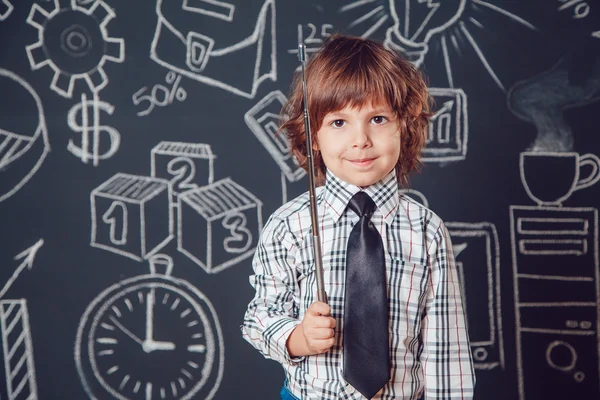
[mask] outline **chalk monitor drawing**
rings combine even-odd
[[[40,98],[36,91],[22,78],[10,71],[0,68],[0,93],[13,93],[15,101],[3,102],[1,113],[12,116],[9,118],[3,118],[0,127],[0,203],[13,195],[23,187],[35,174],[40,168],[50,149],[48,137],[48,131],[43,106]]]
[[[500,275],[500,246],[497,232],[494,224],[487,222],[470,223],[460,222],[447,222],[446,226],[451,236],[455,254],[457,268],[462,285],[471,347],[475,369],[505,368],[504,345],[502,325]]]
[[[164,67],[179,74],[211,86],[219,88],[236,95],[248,98],[254,98],[261,83],[267,80],[277,81],[276,33],[275,26],[276,13],[274,0],[267,0],[262,3],[254,1],[247,1],[234,3],[212,0],[156,0],[157,25],[150,52],[152,60]]]
[[[110,82],[103,67],[107,61],[123,63],[125,59],[125,39],[109,37],[108,24],[116,15],[113,9],[101,0],[85,4],[76,0],[52,0],[54,8],[49,12],[40,4],[34,3],[26,22],[38,30],[37,42],[25,47],[32,70],[37,70],[45,66],[50,67],[54,73],[50,88],[63,97],[72,98],[76,80],[85,80],[90,91],[97,93]]]

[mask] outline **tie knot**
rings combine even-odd
[[[376,205],[369,195],[361,190],[353,196],[349,202],[348,207],[353,211],[360,217],[364,217],[369,218],[373,215]]]

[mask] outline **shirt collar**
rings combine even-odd
[[[327,169],[324,195],[325,209],[334,222],[338,221],[345,211],[348,204],[353,195],[362,190],[372,198],[385,221],[389,226],[392,222],[399,203],[399,198],[398,185],[395,170],[392,171],[379,181],[367,187],[363,188],[347,183],[336,176],[329,170]]]

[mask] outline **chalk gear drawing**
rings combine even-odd
[[[106,61],[122,63],[125,59],[124,44],[124,39],[112,38],[108,36],[107,26],[111,19],[116,16],[114,12],[107,4],[100,0],[95,2],[88,8],[83,7],[74,0],[70,1],[70,6],[61,9],[59,0],[54,0],[54,11],[48,12],[38,4],[34,4],[26,22],[38,30],[38,41],[26,47],[28,57],[32,70],[37,70],[47,65],[53,69],[54,74],[50,87],[60,95],[71,99],[76,79],[84,79],[92,92],[96,93],[103,89],[109,82],[103,67]]]

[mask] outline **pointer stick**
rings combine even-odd
[[[302,67],[302,81],[304,114],[304,121],[306,141],[309,185],[309,192],[311,216],[312,220],[313,243],[317,291],[317,300],[322,302],[327,303],[327,296],[324,287],[323,271],[322,260],[319,231],[317,207],[315,193],[315,180],[314,182],[315,171],[310,123],[308,107],[308,101],[305,70],[306,64],[306,48],[302,40],[298,45],[298,57]]]

